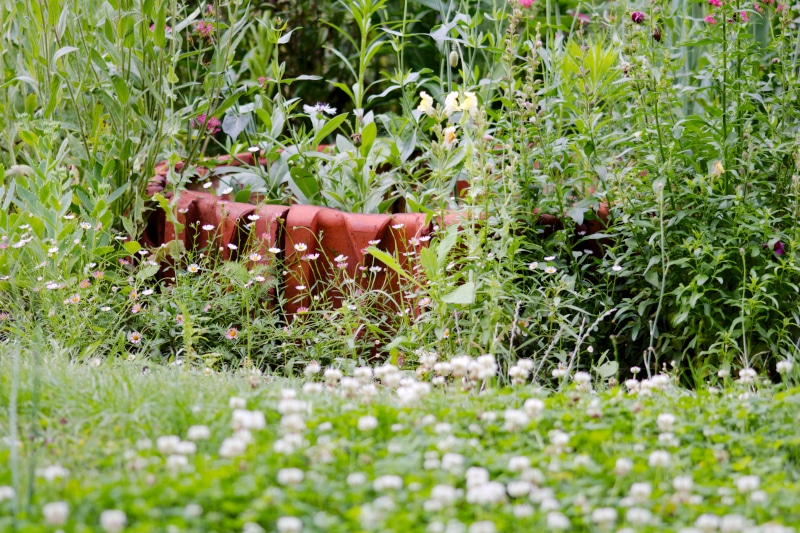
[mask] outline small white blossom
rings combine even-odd
[[[118,533],[122,531],[127,523],[127,516],[122,510],[104,510],[100,516],[100,524],[102,529],[107,533]]]

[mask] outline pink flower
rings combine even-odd
[[[216,117],[207,118],[206,114],[199,114],[194,120],[195,126],[199,128],[204,126],[209,134],[213,135],[219,132],[221,123]]]
[[[708,3],[712,6],[719,8],[722,5],[721,0],[708,0]]]
[[[234,327],[227,329],[226,331],[225,336],[228,340],[235,340],[238,336],[238,329]]]
[[[713,25],[717,23],[717,22],[713,14],[708,14],[704,19],[704,21],[708,24]]]
[[[643,23],[645,19],[645,14],[642,12],[636,11],[631,14],[631,19],[634,23],[639,24]]]
[[[204,38],[209,38],[213,35],[214,29],[213,23],[197,22],[194,27],[195,32],[200,36]]]
[[[533,2],[533,0],[519,0],[519,3],[521,7],[526,8],[530,8]]]

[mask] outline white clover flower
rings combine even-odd
[[[47,466],[48,467],[40,468],[36,469],[35,473],[37,477],[41,477],[48,481],[52,481],[56,479],[68,477],[69,471],[58,464]]]
[[[57,502],[46,503],[42,508],[42,513],[47,524],[54,526],[60,526],[66,524],[69,514],[69,507],[67,503],[62,501]]]
[[[166,464],[167,467],[172,470],[176,470],[181,469],[188,466],[188,458],[184,455],[175,454],[167,457]]]
[[[633,463],[630,459],[624,458],[618,458],[615,464],[614,472],[616,475],[621,477],[627,475],[631,471],[633,467]]]
[[[522,480],[515,480],[517,481],[512,481],[507,484],[506,489],[507,492],[510,497],[515,498],[521,497],[529,495],[532,489],[532,485],[530,482]]]
[[[243,524],[242,533],[265,533],[265,529],[257,523],[253,522],[247,522]]]
[[[465,459],[462,455],[455,453],[446,453],[442,456],[441,463],[441,469],[451,473],[457,473],[461,471],[465,463]]]
[[[744,516],[737,514],[727,514],[722,517],[720,521],[719,530],[723,533],[737,533],[745,529],[748,525],[748,521]]]
[[[509,459],[508,470],[512,472],[523,472],[529,469],[531,464],[530,459],[524,456],[514,456]]]
[[[529,423],[530,420],[527,414],[523,410],[509,409],[504,412],[504,429],[511,432],[515,432],[526,427]]]
[[[301,469],[295,468],[285,468],[278,471],[277,478],[279,484],[284,485],[297,485],[303,482],[304,477],[304,473]]]
[[[16,497],[16,493],[14,489],[10,486],[0,486],[0,504],[4,501],[13,499]]]
[[[276,524],[277,531],[280,533],[301,533],[303,526],[302,522],[299,518],[287,516],[279,518]]]
[[[702,531],[707,532],[712,532],[717,530],[719,526],[720,521],[719,517],[713,514],[708,513],[700,515],[695,522],[695,526]]]
[[[244,409],[246,406],[246,400],[242,398],[236,397],[231,397],[228,403],[229,407],[233,409]]]
[[[669,452],[661,450],[656,450],[651,453],[649,457],[649,465],[652,467],[666,467],[670,465],[671,461],[671,456]]]
[[[757,375],[756,371],[751,368],[744,368],[739,371],[739,381],[745,384],[749,384],[753,383]]]
[[[568,444],[569,440],[569,435],[564,432],[560,430],[556,429],[551,432],[549,436],[552,444],[559,450],[563,450],[564,447]]]
[[[122,510],[104,510],[100,516],[100,527],[107,533],[118,533],[123,530],[127,523],[127,516]]]
[[[266,421],[263,412],[257,411],[250,411],[243,409],[235,409],[233,412],[231,425],[234,430],[246,429],[249,430],[258,430],[266,428]]]
[[[652,487],[650,483],[644,482],[638,482],[632,484],[630,490],[630,496],[633,501],[640,504],[646,503],[650,497],[652,491]]]
[[[545,408],[545,403],[541,399],[535,398],[530,398],[525,401],[524,406],[525,411],[530,418],[535,419],[539,417]]]
[[[291,398],[287,398],[279,401],[277,406],[277,410],[281,415],[294,414],[302,414],[308,410],[308,403],[304,401]]]
[[[234,437],[231,437],[224,439],[220,447],[219,455],[224,458],[230,458],[245,454],[247,443],[242,440],[242,439]]]
[[[553,530],[557,531],[566,530],[570,529],[571,525],[570,521],[566,516],[559,512],[549,512],[547,516],[546,523],[548,530]]]
[[[486,505],[497,504],[506,500],[506,488],[502,483],[496,482],[486,482],[470,486],[468,480],[467,486],[468,488],[466,496],[466,501],[473,504]]]
[[[458,499],[460,491],[449,485],[440,484],[433,487],[431,491],[430,498],[439,502],[444,506],[449,506],[455,503]]]
[[[324,373],[324,377],[326,381],[329,386],[335,386],[343,376],[343,374],[340,370],[332,368],[327,368]]]
[[[373,371],[371,367],[357,367],[353,373],[353,377],[363,384],[368,384],[372,382],[373,378]]]
[[[321,394],[324,390],[324,385],[320,383],[309,382],[304,384],[302,388],[303,393],[310,395],[316,395]]]
[[[401,477],[396,475],[384,475],[375,479],[373,483],[373,489],[378,492],[389,490],[400,490],[403,485],[403,481]]]
[[[496,533],[496,528],[493,522],[489,521],[481,521],[473,523],[469,526],[468,533]]]
[[[365,484],[367,480],[366,474],[360,472],[356,472],[348,475],[346,479],[347,486],[359,486]]]
[[[740,477],[735,480],[735,484],[740,493],[746,493],[754,491],[759,489],[760,483],[760,478],[755,475],[749,475]]]
[[[360,431],[371,431],[377,428],[379,424],[378,418],[370,415],[361,417],[358,421],[357,426]]]
[[[310,376],[318,374],[321,370],[321,365],[316,361],[310,361],[304,369],[304,373],[306,376]]]
[[[593,509],[591,517],[592,521],[602,527],[609,527],[615,523],[617,519],[617,513],[616,509],[607,507]]]
[[[187,439],[191,441],[208,440],[211,436],[210,430],[207,426],[203,425],[193,425],[188,429],[187,434]]]
[[[290,433],[300,433],[305,430],[306,426],[302,416],[295,414],[283,416],[280,424],[283,429]]]
[[[554,499],[554,494],[553,489],[545,487],[541,488],[533,487],[530,493],[530,499],[532,502],[541,504],[544,501],[550,499]]]
[[[589,384],[591,381],[591,376],[588,372],[579,371],[581,372],[576,372],[573,378],[574,382],[580,386]]]
[[[531,505],[527,504],[521,504],[513,506],[512,511],[513,515],[517,518],[524,518],[531,517],[535,513],[535,509]]]
[[[776,371],[780,374],[786,374],[792,371],[793,366],[793,362],[789,360],[779,361],[776,365]]]
[[[694,486],[693,480],[691,476],[678,476],[673,479],[673,487],[677,492],[687,493],[692,491]]]
[[[671,431],[676,420],[675,416],[669,413],[663,413],[657,416],[657,425],[660,431],[665,432]]]
[[[472,358],[468,356],[456,356],[450,360],[451,370],[452,375],[456,378],[462,378],[466,376],[471,362],[472,362]]]
[[[203,515],[203,508],[198,504],[194,503],[190,503],[185,506],[183,516],[188,520],[195,519]]]
[[[644,526],[648,524],[652,521],[653,517],[651,512],[647,509],[636,507],[630,507],[626,512],[626,518],[627,522],[633,525],[638,526]]]

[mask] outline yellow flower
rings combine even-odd
[[[458,92],[452,92],[448,94],[445,100],[445,107],[444,111],[446,116],[450,116],[455,112],[459,111]]]
[[[478,105],[477,99],[474,92],[465,92],[463,101],[459,107],[460,110],[467,112],[473,117],[475,117],[478,109],[477,105]]]
[[[445,147],[449,150],[453,148],[453,147],[457,141],[456,128],[451,126],[447,128],[443,131],[444,139],[443,143]]]
[[[433,98],[423,90],[420,94],[421,101],[417,109],[422,112],[429,116],[434,116]]]

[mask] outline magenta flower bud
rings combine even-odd
[[[631,14],[631,19],[634,23],[639,24],[643,23],[645,19],[645,14],[642,12],[636,11]]]

